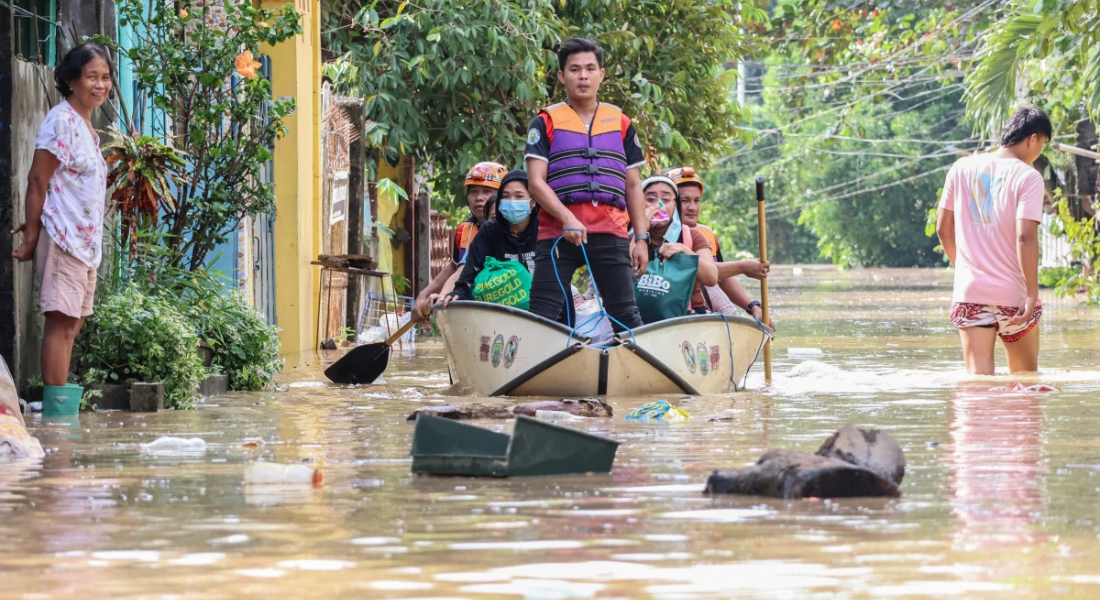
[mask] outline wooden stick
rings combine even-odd
[[[767,262],[767,255],[766,221],[765,208],[765,198],[764,191],[765,179],[758,176],[755,181],[756,185],[756,197],[758,204],[758,218],[759,260]],[[765,325],[769,323],[768,281],[766,276],[760,283],[761,293],[762,321]],[[770,339],[764,344],[764,364],[766,385],[772,382],[771,358],[771,344]]]
[[[416,325],[416,321],[414,319],[410,318],[408,322],[399,329],[389,338],[385,342],[386,346],[391,346],[411,328]]]

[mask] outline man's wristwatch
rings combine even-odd
[[[758,300],[753,300],[743,309],[751,315],[754,307],[762,306]]]
[[[644,240],[649,241],[651,238],[649,232],[644,232],[642,233],[637,233],[633,234],[633,240],[635,241]]]

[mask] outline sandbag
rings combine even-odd
[[[516,261],[501,261],[491,257],[486,257],[482,271],[476,276],[472,292],[474,300],[493,303],[528,310],[530,298],[531,276],[524,265]]]
[[[698,256],[681,253],[677,253],[667,260],[651,260],[648,264],[645,275],[634,281],[635,299],[643,322],[648,324],[670,318],[686,315],[693,290],[698,266]]]

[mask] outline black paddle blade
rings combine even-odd
[[[332,382],[339,384],[372,384],[387,368],[390,346],[382,342],[357,347],[352,349],[326,369],[324,373]]]

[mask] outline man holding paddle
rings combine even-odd
[[[743,275],[760,280],[766,278],[770,270],[769,262],[754,259],[724,262],[717,238],[713,230],[699,222],[702,198],[705,187],[699,174],[691,167],[685,166],[669,170],[665,175],[676,183],[680,194],[680,213],[683,226],[700,231],[711,247],[714,260],[718,263],[719,279],[718,285],[705,288],[711,310],[715,312],[727,312],[720,309],[732,302],[758,320],[764,318],[760,302],[752,299],[740,284],[733,278],[737,275]]]
[[[484,214],[484,208],[489,200],[496,194],[508,169],[499,163],[485,161],[477,164],[467,173],[465,180],[466,198],[470,212],[466,220],[460,223],[453,236],[452,259],[417,296],[413,309],[413,321],[426,321],[431,311],[431,295],[449,292],[452,288],[464,261],[467,250],[478,232],[480,226],[489,216]]]

